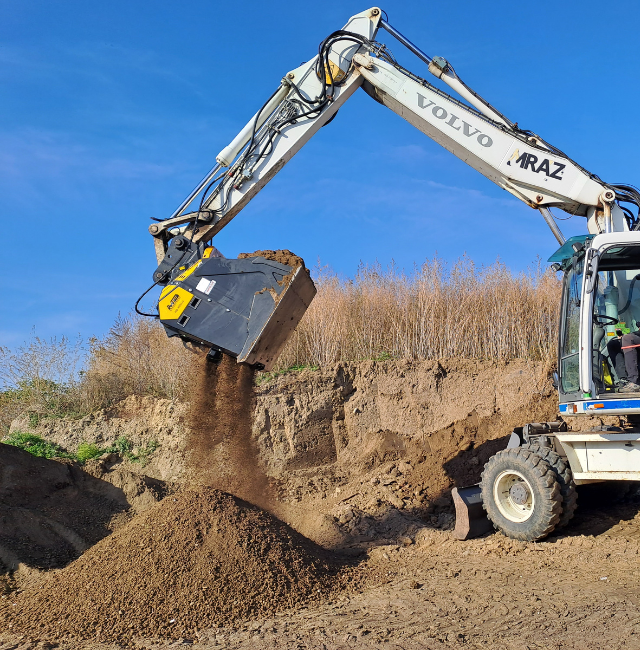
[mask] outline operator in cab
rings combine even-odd
[[[618,393],[640,393],[638,357],[638,353],[640,350],[640,331],[624,334],[621,329],[616,329],[616,336],[609,341],[607,345],[609,356],[614,365],[614,368],[619,379],[618,388]]]

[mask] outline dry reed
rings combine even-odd
[[[75,395],[78,387],[79,373],[85,354],[82,339],[71,340],[65,337],[46,339],[40,338],[33,332],[29,340],[15,349],[0,347],[0,434],[7,430],[12,420],[27,411],[32,418],[70,411],[69,399],[71,395]]]
[[[394,358],[429,359],[452,357],[498,360],[521,358],[551,361],[555,354],[560,283],[552,272],[542,272],[539,265],[525,273],[513,273],[500,263],[480,268],[465,256],[450,267],[440,259],[431,259],[408,274],[394,267],[362,266],[353,279],[342,279],[326,268],[316,271],[317,295],[279,359],[277,370],[298,366],[326,366],[341,361]],[[0,429],[6,430],[12,419],[25,412],[37,418],[81,415],[108,406],[132,394],[183,399],[194,357],[177,339],[169,339],[157,321],[131,316],[118,319],[105,338],[90,340],[88,347],[65,339],[44,340],[33,336],[30,342],[14,350],[0,348],[0,422]]]
[[[361,267],[353,280],[343,280],[329,270],[323,269],[316,273],[317,295],[278,361],[279,368],[301,365],[326,365],[341,361],[375,358],[398,358],[429,359],[451,357],[503,360],[518,358],[549,360],[555,355],[560,282],[552,272],[543,272],[539,265],[524,273],[513,273],[499,262],[487,267],[479,267],[464,256],[450,267],[438,258],[429,260],[409,274],[392,266],[385,270],[378,265]]]
[[[92,338],[86,346],[81,340],[71,341],[65,338],[42,339],[33,335],[29,341],[14,350],[0,347],[0,435],[7,431],[14,418],[28,414],[31,425],[35,425],[41,418],[70,416],[79,417],[98,409],[108,407],[132,394],[178,399],[183,396],[188,371],[194,357],[175,339],[168,339],[163,329],[157,322],[136,316],[119,317],[107,335],[103,339]]]
[[[82,399],[87,410],[111,404],[130,395],[151,395],[176,400],[182,396],[187,380],[187,374],[194,359],[194,353],[186,349],[178,338],[167,338],[165,331],[157,321],[133,315],[124,318],[119,316],[107,336],[102,339],[92,339],[81,387]]]

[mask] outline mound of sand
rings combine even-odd
[[[257,617],[325,596],[340,580],[341,569],[323,550],[271,515],[234,497],[204,486],[197,491],[187,490],[167,498],[91,548],[64,569],[50,574],[20,594],[3,599],[0,616],[10,631],[45,637],[107,640],[126,643],[134,637],[176,638],[193,636],[197,630],[227,624],[235,620]]]
[[[57,461],[36,457],[24,450],[0,443],[0,567],[12,572],[23,566],[38,569],[63,568],[88,548],[128,521],[132,516],[145,510],[164,497],[168,486],[163,482],[133,473],[116,465],[110,472],[100,470],[106,461],[90,461],[83,467],[70,460],[61,459]]]
[[[242,253],[238,255],[238,259],[243,259],[255,257],[261,257],[292,267],[292,268],[305,267],[304,260],[287,249],[280,250],[259,250],[252,253]]]

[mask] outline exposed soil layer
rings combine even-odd
[[[137,636],[176,638],[193,635],[198,630],[293,607],[326,594],[335,583],[338,567],[324,551],[272,516],[235,498],[210,488],[186,490],[168,498],[94,546],[66,568],[48,575],[30,589],[10,599],[4,599],[1,613],[5,626],[15,632],[58,638],[94,638],[126,642]]]
[[[146,458],[145,464],[131,462],[122,457],[120,466],[130,471],[166,481],[182,480],[184,473],[184,446],[186,435],[184,420],[187,405],[149,396],[132,395],[109,408],[100,410],[79,419],[42,418],[37,427],[32,427],[27,416],[17,418],[11,425],[11,431],[32,432],[44,438],[55,442],[68,451],[75,453],[82,442],[89,442],[103,448],[113,446],[119,438],[124,438],[132,444],[134,450],[147,447],[151,442],[157,450]]]
[[[558,402],[543,364],[524,361],[501,363],[454,359],[436,361],[397,361],[345,363],[321,370],[290,373],[254,387],[254,402],[247,391],[233,393],[247,370],[231,362],[229,367],[195,364],[191,419],[195,420],[194,434],[188,437],[183,405],[147,398],[131,397],[110,409],[79,421],[44,421],[33,432],[73,450],[81,440],[105,446],[123,434],[142,447],[156,439],[160,444],[142,471],[156,477],[186,477],[184,446],[188,441],[199,481],[238,495],[266,508],[304,535],[327,547],[394,540],[425,522],[445,528],[452,524],[451,487],[477,482],[484,463],[494,451],[504,446],[510,430],[527,422],[556,419]],[[240,441],[247,455],[229,448],[229,440]],[[251,470],[244,472],[241,484],[233,478],[247,463]],[[228,371],[233,379],[217,386],[218,377]],[[215,399],[222,387],[228,394],[218,406]],[[24,431],[31,430],[23,419],[15,427]],[[246,420],[252,419],[251,440],[247,436]],[[251,417],[247,418],[248,403],[253,403]],[[121,466],[141,471],[125,461]]]
[[[260,456],[269,476],[274,478],[279,502],[285,504],[278,514],[295,528],[323,545],[341,547],[348,544],[377,543],[402,537],[425,522],[447,529],[454,522],[450,488],[478,483],[484,463],[496,451],[505,447],[509,432],[527,422],[556,419],[558,403],[543,365],[514,362],[503,364],[452,359],[439,361],[403,361],[342,364],[324,372],[305,371],[284,376],[259,388],[253,435],[260,447]]]

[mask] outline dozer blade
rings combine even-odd
[[[176,336],[209,346],[236,358],[240,362],[270,370],[316,293],[315,285],[304,267],[295,268],[261,257],[251,257],[243,259],[230,259],[219,257],[199,258],[194,257],[181,267],[179,276],[174,273],[163,290],[159,302],[160,319],[169,336]]]
[[[453,535],[456,539],[465,540],[477,537],[493,530],[493,525],[487,517],[482,505],[481,489],[479,484],[461,488],[453,488],[452,493],[456,514],[456,520]]]

